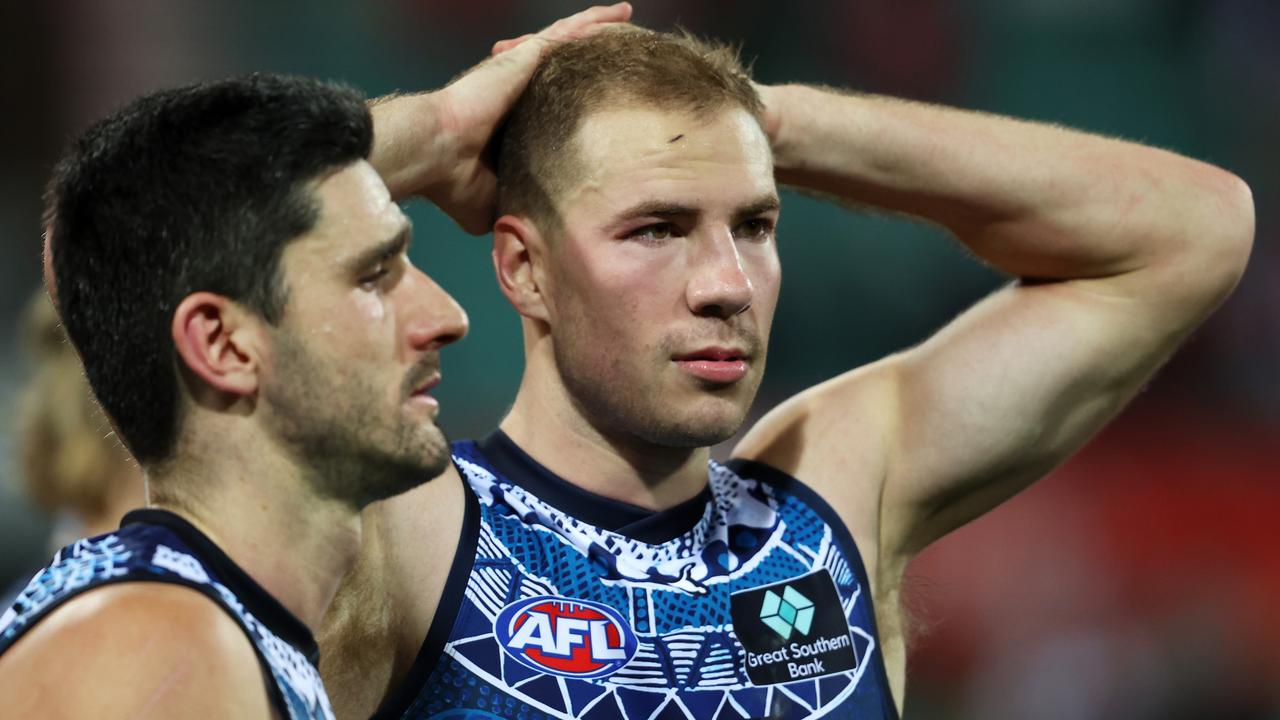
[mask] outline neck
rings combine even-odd
[[[528,454],[561,478],[592,493],[653,510],[664,510],[696,496],[706,486],[709,448],[674,448],[651,443],[635,436],[602,428],[583,415],[571,400],[562,384],[548,379],[557,377],[554,372],[542,371],[529,361],[513,407],[499,427]]]
[[[79,535],[94,536],[111,532],[118,528],[122,517],[129,511],[146,505],[142,474],[132,460],[113,458],[114,471],[101,478],[103,492],[100,508],[93,512],[87,512],[82,515],[83,527],[78,529]]]
[[[260,441],[234,445],[221,436],[218,443],[222,453],[183,452],[181,457],[148,472],[148,505],[176,512],[200,529],[252,578],[313,631],[317,629],[336,592],[340,580],[355,563],[361,539],[360,513],[351,504],[317,495],[302,468]],[[226,447],[241,448],[240,452],[226,453]],[[180,494],[168,489],[181,488]]]

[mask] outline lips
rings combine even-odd
[[[441,381],[441,377],[437,358],[432,357],[420,361],[409,373],[406,377],[402,389],[407,403],[413,406],[425,406],[433,413],[439,406],[438,401],[429,394]]]
[[[713,361],[717,362],[739,360],[745,360],[746,354],[743,350],[733,347],[726,347],[712,346],[674,357],[675,361]]]
[[[430,377],[415,386],[410,395],[424,395],[428,393],[441,382],[441,376],[437,373],[433,373]]]
[[[749,365],[745,352],[738,348],[713,346],[675,356],[673,360],[680,369],[704,381],[715,384],[730,384],[741,380],[748,373]]]

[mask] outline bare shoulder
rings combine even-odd
[[[272,714],[263,674],[251,643],[239,625],[212,599],[186,586],[153,582],[131,582],[104,586],[70,600],[39,622],[0,659],[0,695],[17,706],[16,716],[57,718],[68,717],[131,718],[145,716],[184,718],[271,718]]]
[[[445,473],[404,494],[371,505],[364,511],[362,547],[356,564],[344,579],[317,635],[321,650],[320,670],[338,718],[368,717],[404,678],[417,655],[434,618],[458,546],[466,503],[466,490],[457,471],[451,464]]]
[[[800,479],[825,498],[847,524],[866,555],[873,555],[877,538],[879,505],[897,414],[900,356],[892,356],[850,371],[805,390],[777,406],[758,421],[733,450],[733,456],[762,462]]]

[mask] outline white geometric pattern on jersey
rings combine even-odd
[[[0,619],[0,633],[20,616],[29,618],[37,616],[64,592],[77,590],[93,582],[123,576],[129,572],[125,564],[132,556],[132,551],[128,550],[116,535],[112,534],[96,540],[89,538],[76,541],[70,549],[70,557],[64,557],[62,550],[56,554],[50,566],[36,575],[19,597],[24,609],[19,614],[13,606]],[[34,582],[36,578],[41,578],[41,583]]]
[[[527,676],[527,668],[501,654],[501,677],[496,677],[467,657],[466,646],[473,643],[483,644],[494,636],[490,634],[456,640],[446,645],[446,652],[484,682],[503,689],[505,693],[560,720],[576,720],[601,702],[614,705],[625,714],[625,707],[617,695],[617,689],[624,687],[634,691],[647,691],[669,696],[655,710],[654,715],[660,715],[668,707],[680,710],[688,720],[700,720],[673,689],[665,686],[646,687],[641,683],[624,685],[613,681],[615,676],[591,682],[607,689],[579,713],[573,714],[548,706],[520,690],[520,685],[537,678]],[[823,698],[824,702],[815,706],[781,685],[767,687],[765,707],[773,705],[773,693],[781,693],[810,711],[809,720],[826,717],[856,690],[866,670],[870,665],[875,645],[874,638],[858,627],[851,627],[852,631],[868,642],[850,681],[838,695]],[[727,704],[737,708],[744,716],[748,714],[733,699],[732,690],[751,687],[746,683],[732,679],[732,669],[723,684],[701,683],[698,689],[702,691],[722,690],[723,695],[716,713]],[[505,679],[509,668],[520,673],[523,680],[512,682]],[[725,655],[719,664],[729,664],[731,669],[737,661],[732,655]],[[556,678],[565,693],[565,678]],[[643,659],[639,652],[629,665]]]
[[[256,638],[255,644],[263,652],[272,671],[284,674],[291,688],[297,692],[310,711],[321,713],[323,717],[332,718],[333,713],[318,672],[305,656],[290,644],[280,638],[256,618],[225,585],[210,578],[200,562],[193,556],[162,545],[157,545],[152,562],[189,580],[206,584],[214,588],[228,606]]]
[[[157,546],[151,560],[152,564],[169,570],[188,580],[203,584],[210,584],[210,579],[203,567],[195,558],[188,554],[176,551],[162,544]]]
[[[705,594],[708,585],[730,581],[752,571],[781,539],[784,530],[776,514],[776,500],[771,487],[753,482],[751,486],[762,490],[768,502],[762,503],[746,490],[748,482],[724,466],[711,464],[709,476],[713,501],[710,508],[692,530],[666,543],[649,544],[582,522],[556,509],[517,485],[501,482],[504,501],[522,518],[535,518],[529,523],[533,530],[549,533],[587,557],[592,543],[601,546],[616,558],[621,581],[605,578],[604,583],[663,590],[677,589],[690,594]],[[705,565],[699,550],[715,539],[727,545],[730,523],[760,529],[774,529],[767,541],[746,562],[723,575],[715,573]],[[493,504],[493,487],[500,482],[489,470],[455,455],[455,464],[461,469],[482,503]],[[672,582],[651,581],[652,570],[663,576],[678,578]]]
[[[725,538],[730,520],[739,525],[742,519],[734,510],[745,503],[734,502],[747,496],[746,515],[755,527],[777,526],[764,547],[780,549],[802,559],[814,569],[825,566],[836,577],[853,572],[835,548],[830,527],[825,527],[817,554],[780,542],[785,527],[775,516],[776,500],[771,488],[761,485],[768,498],[767,514],[760,512],[761,504],[746,493],[747,482],[722,465],[710,463],[714,507],[687,536],[661,545],[649,545],[583,523],[563,514],[513,484],[502,483],[504,501],[523,518],[536,517],[535,530],[550,532],[585,555],[592,541],[636,553],[660,564],[691,560],[676,554],[682,550],[696,556],[688,536]],[[616,691],[622,688],[667,695],[652,715],[661,715],[668,708],[680,710],[688,720],[700,720],[662,676],[657,639],[681,650],[687,661],[674,663],[678,677],[688,677],[692,660],[708,642],[708,633],[721,632],[723,627],[682,628],[659,638],[638,636],[638,650],[630,662],[612,675],[591,682],[607,691],[574,714],[549,706],[522,692],[519,686],[538,677],[527,677],[527,669],[501,652],[498,678],[468,657],[469,644],[484,648],[496,640],[493,631],[448,642],[444,651],[485,682],[560,720],[576,720],[599,704],[614,705],[625,717],[626,709]],[[512,578],[512,571],[474,573],[465,593],[492,621],[509,601],[512,579],[519,583],[518,598],[560,594],[548,579],[533,576],[482,522],[477,545],[477,559],[502,558],[514,564],[520,577]],[[732,691],[753,687],[742,672],[741,660],[732,648],[724,647],[707,654],[700,667],[700,681],[693,690],[724,692],[715,714],[728,705],[747,715],[734,699]],[[815,706],[781,685],[767,687],[766,707],[772,706],[774,693],[781,693],[810,711],[809,719],[825,718],[856,690],[876,650],[876,639],[861,628],[851,625],[850,630],[868,642],[846,688]],[[490,471],[455,455],[454,460],[483,504],[493,504],[493,488],[499,481]],[[628,593],[656,584],[627,580]],[[860,586],[844,606],[846,617],[863,590]],[[655,586],[668,593],[675,587],[688,592],[679,582]],[[730,574],[733,578],[755,566],[751,561]],[[639,559],[629,555],[618,555],[618,568],[622,571],[623,561]],[[508,668],[524,679],[507,681]],[[557,678],[562,694],[569,695],[563,678]],[[752,559],[761,559],[769,553],[761,552]],[[680,574],[681,581],[696,575]],[[697,585],[697,592],[705,592],[705,586]]]
[[[523,598],[544,595],[558,595],[558,591],[551,583],[536,577],[513,558],[494,536],[487,524],[482,524],[477,547],[476,558],[503,558],[517,565],[519,577],[513,578],[513,571],[505,568],[484,567],[475,572],[465,591],[468,598],[477,605],[492,623],[500,612],[512,599],[508,597],[513,579],[519,582],[517,598]]]

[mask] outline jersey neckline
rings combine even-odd
[[[713,494],[708,482],[696,496],[665,510],[652,510],[590,492],[557,475],[529,455],[499,428],[475,445],[504,480],[519,486],[544,502],[582,521],[633,540],[653,545],[669,542],[691,531],[701,521]]]
[[[319,653],[318,645],[309,627],[257,582],[206,535],[186,519],[175,513],[157,508],[144,508],[128,512],[121,520],[121,529],[130,524],[158,525],[171,531],[196,552],[200,561],[211,569],[217,577],[253,615],[276,635],[305,655],[314,664],[318,663]]]

